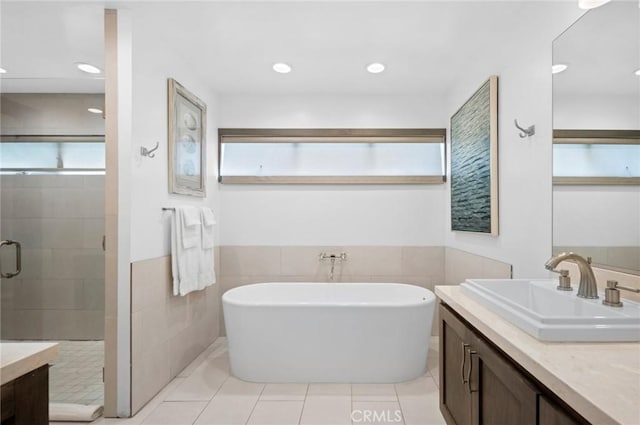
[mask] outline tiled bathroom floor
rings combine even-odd
[[[428,372],[414,381],[397,384],[263,384],[244,382],[229,375],[229,366],[225,338],[220,338],[181,373],[134,417],[127,419],[98,419],[94,425],[267,425],[350,425],[355,424],[438,425],[445,423],[439,411],[438,392],[438,364],[437,339],[433,339],[428,362]],[[372,421],[374,414],[390,420],[384,421]],[[363,415],[370,415],[368,422]]]
[[[50,402],[75,403],[89,405],[103,405],[103,391],[102,370],[104,362],[104,341],[56,341],[59,345],[59,353],[57,359],[50,369]]]

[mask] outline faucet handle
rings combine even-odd
[[[615,280],[607,280],[605,292],[605,299],[601,302],[605,305],[613,307],[621,307],[624,305],[620,300],[620,292],[618,289],[618,282]]]
[[[623,286],[618,285],[618,282],[614,280],[608,280],[607,283],[607,288],[612,288],[625,290],[630,292],[639,293],[640,293],[640,289],[636,288],[631,288]]]
[[[556,289],[558,290],[565,291],[572,291],[573,289],[571,285],[571,279],[569,275],[569,270],[563,269],[559,270],[552,270],[555,272],[560,274],[559,279],[558,285]]]

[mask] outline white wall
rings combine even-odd
[[[554,95],[553,104],[553,116],[554,128],[559,129],[608,129],[625,130],[640,129],[640,98],[638,90],[636,92],[625,95]]]
[[[640,189],[636,186],[555,186],[553,199],[554,217],[553,226],[554,232],[553,245],[567,246],[640,246]]]
[[[220,245],[446,245],[513,264],[515,276],[547,275],[542,265],[551,252],[551,104],[551,42],[582,13],[573,3],[520,3],[512,9],[502,3],[483,6],[483,16],[500,15],[494,19],[528,18],[519,22],[518,31],[497,35],[494,43],[479,45],[467,68],[459,70],[458,84],[446,95],[375,96],[341,95],[267,95],[225,94],[219,96],[218,127],[449,127],[449,118],[490,74],[500,75],[500,237],[450,232],[448,186],[244,186],[220,185],[219,205],[212,200],[205,200],[221,207],[219,214]],[[165,78],[172,75],[210,103],[208,145],[215,140],[213,107],[202,78],[197,78],[192,68],[174,59],[164,61],[166,46],[154,46],[153,35],[144,33],[144,25],[138,26],[136,37],[145,41],[135,45],[134,149],[161,141],[161,152],[166,152],[166,99]],[[167,195],[166,190],[166,157],[162,155],[152,160],[136,161],[133,172],[133,256],[135,260],[159,256],[168,253],[166,220],[160,214],[160,207],[179,202],[203,202]],[[537,136],[521,140],[512,122],[515,117],[524,125],[537,124]],[[214,157],[209,151],[210,190],[214,190]],[[144,104],[135,100],[145,98]]]
[[[458,85],[452,92],[448,106],[448,115],[453,114],[480,86],[492,74],[499,75],[499,237],[485,235],[450,231],[449,196],[446,197],[446,245],[452,247],[512,264],[515,278],[548,276],[543,265],[551,254],[552,238],[552,109],[552,77],[550,71],[552,60],[552,40],[573,22],[581,12],[574,4],[529,5],[521,3],[520,16],[527,16],[519,32],[505,37],[505,43],[513,43],[519,46],[517,51],[506,51],[504,46],[482,46],[491,59],[467,68]],[[527,139],[520,139],[513,122],[516,117],[523,126],[536,124],[536,135]]]
[[[131,344],[131,361],[126,363],[131,372],[131,380],[123,379],[119,381],[118,394],[135,413],[188,364],[216,339],[219,333],[218,317],[219,309],[219,285],[213,285],[201,291],[195,291],[184,297],[171,297],[170,236],[170,212],[163,212],[161,208],[184,205],[210,206],[218,216],[218,190],[216,181],[217,147],[216,98],[204,78],[193,63],[197,58],[196,51],[183,58],[182,52],[158,41],[160,35],[152,24],[157,17],[152,13],[144,13],[138,9],[132,11],[132,33],[130,45],[133,53],[131,98],[132,114],[130,157],[118,164],[130,173],[123,172],[130,191],[130,245],[129,266],[131,277],[124,288],[130,295],[130,323],[125,332]],[[207,166],[207,196],[203,198],[168,194],[168,185],[167,112],[168,78],[174,78],[207,104],[206,162]],[[153,158],[140,156],[140,146],[153,147],[158,141],[160,145]],[[119,109],[127,101],[121,95]],[[120,305],[118,313],[125,309]]]
[[[221,213],[220,244],[228,245],[443,245],[444,209],[444,185],[415,186],[339,185],[304,186],[260,186],[227,184],[220,186]],[[220,97],[219,124],[221,128],[394,128],[443,128],[447,126],[443,97],[416,96],[302,95],[277,96],[265,95],[224,95]]]
[[[157,34],[149,30],[152,26],[147,23],[155,17],[138,11],[134,13],[133,46],[133,133],[131,185],[131,262],[170,255],[170,220],[169,213],[163,213],[161,208],[179,205],[208,205],[218,212],[216,175],[217,171],[217,147],[216,98],[203,77],[197,73],[191,61],[181,56],[180,52],[171,50],[167,45],[157,42]],[[201,198],[168,194],[167,104],[167,78],[174,78],[207,104],[207,198]],[[157,142],[161,143],[154,158],[140,157],[140,146],[153,147]]]

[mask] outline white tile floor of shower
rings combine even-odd
[[[90,405],[103,405],[103,391],[102,370],[104,363],[104,341],[54,341],[58,343],[59,354],[49,372],[50,402],[71,403]]]
[[[417,379],[409,382],[394,384],[266,384],[244,382],[230,375],[225,338],[220,338],[195,360],[136,415],[128,419],[98,419],[93,425],[264,425],[362,425],[377,424],[410,425],[437,425],[445,423],[439,410],[437,338],[433,338],[428,363],[428,372]]]

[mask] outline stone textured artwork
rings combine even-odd
[[[482,85],[473,95],[451,118],[451,227],[453,231],[479,232],[498,235],[498,190],[497,125],[497,77],[493,76]]]

